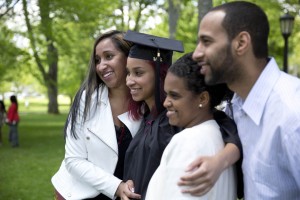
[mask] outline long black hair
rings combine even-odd
[[[113,30],[114,31],[109,31],[101,35],[95,40],[94,44],[89,63],[89,67],[87,75],[85,79],[77,93],[74,99],[74,101],[70,109],[68,117],[65,124],[64,131],[66,137],[67,129],[70,122],[71,122],[71,131],[70,129],[71,135],[75,138],[77,138],[77,134],[75,128],[75,124],[79,122],[78,117],[78,115],[82,115],[82,119],[84,119],[79,123],[83,123],[86,119],[91,105],[91,98],[94,91],[96,91],[96,97],[97,95],[96,101],[98,101],[99,93],[99,89],[104,83],[97,74],[96,69],[96,63],[95,50],[98,43],[107,38],[110,38],[113,43],[117,49],[124,53],[127,58],[130,48],[132,44],[128,42],[123,39],[125,33],[121,31]],[[83,113],[79,113],[80,107],[80,101],[84,91],[85,93],[85,100],[84,109]],[[134,115],[136,110],[132,110],[130,113]],[[96,102],[97,107],[98,102]]]

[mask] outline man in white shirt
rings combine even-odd
[[[206,84],[226,83],[231,90],[235,92],[232,102],[232,113],[237,126],[243,149],[243,166],[245,200],[261,199],[266,200],[300,199],[300,103],[300,80],[279,70],[274,58],[268,57],[268,43],[269,25],[267,17],[263,10],[253,3],[247,2],[231,2],[216,7],[206,14],[200,24],[198,36],[199,42],[194,52],[193,57],[202,67],[200,72],[205,75]],[[182,185],[193,185],[200,178],[197,170],[191,175],[182,177]],[[185,192],[196,194],[195,187]],[[193,165],[197,165],[196,160]]]

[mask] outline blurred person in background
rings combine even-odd
[[[6,121],[9,127],[9,142],[10,142],[12,147],[18,147],[19,145],[19,141],[18,126],[20,118],[19,116],[18,109],[18,104],[17,97],[14,95],[13,94],[10,98],[11,103],[8,109]]]

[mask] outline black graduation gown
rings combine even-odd
[[[240,139],[238,135],[237,127],[233,120],[229,117],[222,111],[215,110],[214,114],[214,118],[220,127],[220,130],[222,134],[222,137],[225,143],[232,143],[236,145],[239,149],[241,157],[237,162],[235,165],[236,166],[237,182],[237,196],[239,199],[244,197],[244,186],[243,179],[242,166],[243,154],[242,145]]]
[[[159,116],[154,119],[152,118],[151,114],[146,114],[142,122],[139,130],[135,136],[132,140],[128,148],[125,156],[124,173],[124,181],[133,180],[135,187],[135,193],[141,194],[143,200],[145,197],[147,188],[150,180],[153,174],[159,165],[162,154],[165,148],[171,139],[173,135],[180,131],[176,127],[169,125],[167,116],[166,115],[166,111],[162,111]]]

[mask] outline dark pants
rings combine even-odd
[[[18,123],[14,124],[15,125],[11,124],[9,126],[9,140],[11,144],[12,147],[16,147],[19,146],[18,131]]]

